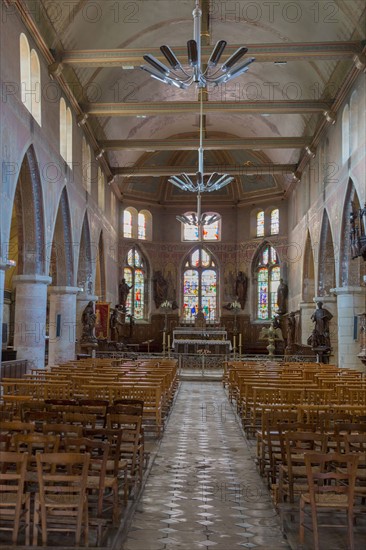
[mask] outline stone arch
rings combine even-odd
[[[103,234],[103,230],[100,233],[98,244],[95,273],[95,292],[98,297],[98,301],[104,301],[106,297],[106,284],[105,261],[104,243]]]
[[[315,296],[315,276],[314,257],[310,233],[308,230],[306,238],[304,252],[303,268],[302,289],[302,300],[305,302],[311,302]]]
[[[342,214],[342,221],[340,243],[340,257],[339,276],[340,286],[356,286],[360,285],[361,269],[361,260],[360,258],[352,260],[350,252],[350,215],[352,208],[352,202],[357,212],[360,207],[360,203],[358,195],[351,177],[348,182],[344,203]]]
[[[14,215],[14,219],[16,219],[17,245],[17,275],[30,274],[45,275],[45,230],[43,196],[38,164],[32,144],[25,153],[18,176],[13,203]]]
[[[331,289],[336,287],[335,263],[336,259],[332,234],[329,218],[326,210],[324,210],[320,236],[318,259],[318,285],[317,296],[324,296],[329,295]]]
[[[87,212],[85,212],[80,239],[79,254],[78,264],[77,281],[77,286],[83,289],[86,294],[93,295],[92,269],[92,264],[91,243],[89,222]]]
[[[72,241],[71,218],[68,197],[66,187],[64,187],[61,194],[55,222],[52,244],[50,267],[50,274],[54,286],[73,286],[74,282],[73,255]]]

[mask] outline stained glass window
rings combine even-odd
[[[279,209],[275,209],[271,211],[271,235],[274,235],[279,234]]]
[[[217,318],[217,273],[214,262],[210,253],[206,250],[202,248],[198,248],[191,253],[186,262],[183,277],[183,317],[184,321],[194,323],[194,319],[201,307],[207,322],[214,322]]]
[[[263,237],[264,235],[264,211],[261,211],[257,213],[257,228],[256,233],[257,237]]]
[[[219,228],[220,220],[217,220],[217,221],[209,225],[204,225],[202,231],[203,236],[203,240],[212,241],[219,240],[220,238],[220,233]]]
[[[138,238],[141,239],[145,240],[146,238],[146,219],[144,214],[140,212],[138,215]]]
[[[129,238],[133,237],[132,236],[132,215],[130,211],[128,210],[124,210],[123,223],[123,233],[124,237]]]
[[[145,310],[145,263],[141,255],[137,249],[134,247],[128,251],[126,263],[123,275],[127,284],[133,288],[131,288],[127,298],[126,305],[127,313],[132,315],[136,319],[143,319]]]
[[[276,312],[278,306],[277,303],[277,292],[280,281],[280,269],[278,256],[275,248],[266,245],[259,255],[257,266],[257,317],[261,320],[270,320]]]

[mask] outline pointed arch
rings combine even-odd
[[[100,233],[98,244],[96,263],[95,280],[95,292],[98,297],[98,301],[104,301],[106,297],[106,281],[105,262],[104,241],[103,234],[103,230]]]
[[[74,269],[72,241],[71,218],[68,197],[66,187],[64,187],[60,196],[59,204],[56,217],[52,242],[52,246],[50,268],[50,274],[54,286],[74,286]]]
[[[138,320],[141,320],[147,317],[148,291],[147,283],[149,271],[148,261],[145,255],[138,245],[132,245],[127,252],[124,263],[123,272],[123,277],[130,288],[126,302],[126,312]]]
[[[26,152],[23,158],[18,177],[18,182],[15,190],[13,206],[14,205],[17,224],[18,255],[17,260],[17,274],[34,274],[45,275],[45,231],[44,212],[43,195],[38,163],[33,146],[31,145]]]
[[[318,260],[318,285],[317,296],[323,296],[328,295],[331,288],[336,288],[336,276],[335,265],[336,259],[332,233],[329,219],[327,211],[324,209],[320,237]]]
[[[350,215],[352,208],[352,202],[357,211],[360,207],[360,201],[352,179],[350,178],[348,182],[344,203],[342,214],[342,224],[340,244],[340,257],[342,260],[340,263],[340,272],[339,274],[340,286],[357,286],[360,284],[361,272],[361,260],[360,258],[352,260],[350,250]]]
[[[91,245],[90,230],[87,212],[85,212],[82,228],[80,240],[78,264],[77,281],[77,286],[82,289],[87,293],[91,295],[93,294],[92,269],[92,262]]]
[[[315,268],[313,250],[310,233],[308,229],[305,242],[304,255],[303,267],[302,290],[302,300],[305,302],[312,302],[315,295]]]
[[[261,243],[254,255],[252,265],[252,276],[255,284],[254,303],[255,319],[264,321],[272,319],[278,308],[277,301],[277,290],[280,283],[281,271],[279,256],[276,248],[272,246],[270,242],[266,241]]]
[[[192,248],[183,260],[182,271],[183,290],[182,291],[182,316],[185,321],[193,320],[197,313],[202,310],[204,315],[207,320],[214,321],[218,320],[218,307],[219,269],[218,262],[211,250],[206,246],[201,244]]]

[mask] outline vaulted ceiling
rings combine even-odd
[[[215,43],[221,38],[229,42],[225,57],[244,44],[256,59],[247,73],[225,85],[210,89],[204,96],[205,130],[205,170],[232,173],[236,179],[228,187],[210,195],[211,200],[241,203],[259,197],[283,197],[296,176],[300,175],[328,125],[332,123],[347,92],[365,65],[365,40],[366,8],[363,0],[342,0],[309,2],[308,0],[263,2],[201,0],[203,15],[202,23],[203,61],[207,60]],[[109,0],[97,1],[13,0],[46,57],[52,74],[65,90],[90,140],[96,155],[100,154],[104,169],[121,197],[165,204],[173,204],[187,200],[187,195],[167,183],[168,176],[185,172],[193,174],[197,171],[198,124],[199,102],[198,89],[178,90],[153,79],[139,68],[145,53],[151,53],[163,61],[159,48],[163,44],[169,44],[183,63],[187,63],[186,42],[192,38],[194,0]]]

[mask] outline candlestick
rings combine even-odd
[[[234,335],[233,338],[233,351],[235,355],[236,343],[236,335]]]
[[[239,333],[239,349],[242,345],[242,335],[243,334]]]

